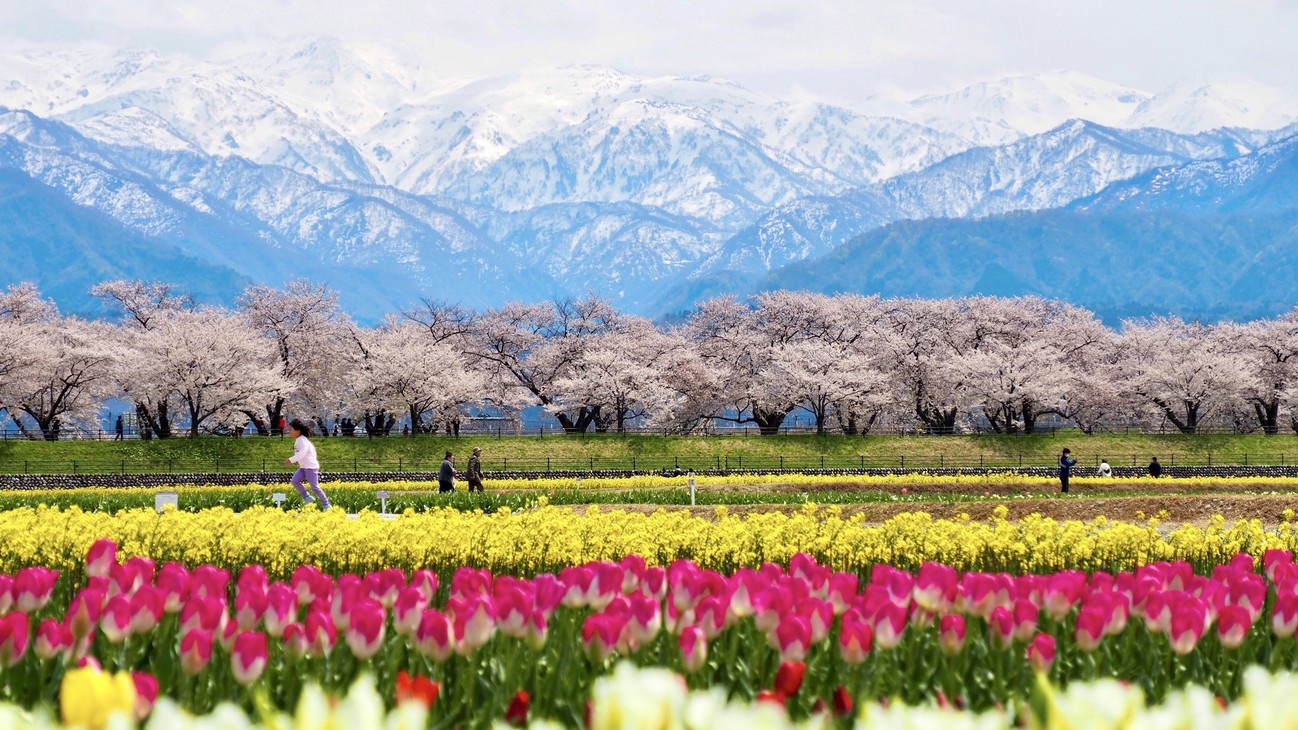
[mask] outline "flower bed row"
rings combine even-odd
[[[682,559],[656,567],[637,554],[521,578],[463,566],[444,582],[433,571],[390,569],[333,576],[310,564],[298,564],[287,581],[275,581],[260,564],[244,565],[236,574],[208,563],[193,568],[122,553],[115,542],[102,538],[89,548],[79,582],[48,566],[29,566],[0,579],[0,696],[24,707],[61,706],[66,719],[79,697],[122,696],[135,687],[131,708],[142,716],[160,695],[195,713],[209,712],[223,699],[234,698],[245,706],[296,707],[311,682],[337,694],[368,673],[389,706],[401,695],[437,696],[431,721],[443,726],[485,725],[491,719],[541,717],[581,725],[594,683],[619,660],[680,672],[693,689],[722,688],[734,699],[778,702],[797,721],[815,716],[819,708],[894,697],[912,705],[936,698],[975,710],[1028,704],[1037,672],[1061,684],[1110,676],[1131,682],[1156,702],[1192,682],[1229,701],[1241,695],[1249,666],[1288,671],[1298,667],[1298,568],[1290,551],[1267,550],[1260,563],[1243,552],[1201,576],[1186,562],[1158,562],[1120,573],[1063,571],[1045,575],[967,572],[927,561],[914,573],[877,563],[866,581],[797,552],[786,567],[772,563],[723,574]],[[116,675],[115,684],[95,683],[99,666]]]
[[[921,728],[928,730],[1075,730],[1126,730],[1130,728],[1174,728],[1178,730],[1273,730],[1287,727],[1298,713],[1298,675],[1287,673],[1273,675],[1254,667],[1245,674],[1245,692],[1229,706],[1204,688],[1193,686],[1175,692],[1159,704],[1148,705],[1140,688],[1110,680],[1072,684],[1064,690],[1038,680],[1029,706],[976,713],[957,709],[946,703],[915,706],[892,702],[854,704],[851,698],[842,694],[832,706],[817,707],[807,719],[794,723],[776,700],[747,703],[727,698],[723,690],[690,691],[679,675],[660,669],[646,669],[623,663],[609,676],[596,680],[582,725],[588,730],[711,730],[730,726],[781,730],[828,730],[832,727],[878,730]],[[165,697],[146,710],[145,730],[264,730],[294,727],[382,728],[410,730],[425,728],[439,700],[440,686],[407,678],[394,709],[389,711],[369,676],[360,678],[341,699],[332,700],[315,685],[308,685],[294,711],[260,710],[258,722],[234,704],[221,704],[209,715],[195,717]],[[66,725],[46,711],[28,712],[14,705],[0,704],[0,726],[17,730],[62,730],[69,727],[133,729],[139,697],[131,682],[119,681],[112,675],[91,669],[69,679],[70,689],[88,692],[87,701],[72,703],[65,708]],[[495,723],[497,728],[527,727],[533,730],[554,730],[568,726],[548,719],[527,719],[527,703],[519,701],[512,716]]]
[[[1254,520],[1167,529],[1155,519],[1139,524],[1098,519],[1085,523],[1032,516],[1010,523],[1002,505],[990,520],[934,519],[922,512],[899,515],[874,526],[861,515],[846,519],[839,508],[807,505],[798,512],[736,515],[719,506],[710,519],[678,511],[632,512],[591,508],[579,516],[570,509],[550,507],[485,514],[448,509],[404,513],[391,520],[367,511],[351,518],[340,511],[250,509],[237,513],[223,508],[194,513],[129,510],[112,514],[38,507],[0,512],[0,572],[37,564],[77,572],[86,549],[99,537],[112,537],[130,554],[191,565],[210,563],[234,572],[250,562],[263,565],[272,576],[285,580],[299,564],[312,563],[332,574],[373,571],[385,568],[432,569],[444,578],[464,564],[518,576],[553,571],[572,565],[638,554],[655,564],[666,564],[681,556],[708,568],[729,572],[767,562],[786,563],[799,551],[837,569],[865,576],[876,562],[912,570],[928,560],[962,569],[1024,573],[1073,569],[1119,571],[1156,561],[1183,560],[1202,572],[1242,551],[1259,557],[1267,549],[1294,549],[1298,541],[1292,521],[1269,530]]]

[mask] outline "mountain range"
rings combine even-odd
[[[631,310],[655,315],[688,309],[699,297],[781,286],[940,294],[982,286],[1037,291],[1037,279],[1011,274],[1024,252],[993,238],[978,250],[978,262],[1002,267],[984,278],[952,275],[947,286],[880,266],[880,240],[910,240],[908,251],[926,250],[930,236],[1011,235],[1030,220],[1152,220],[1215,220],[1218,228],[1195,228],[1208,251],[1215,231],[1271,230],[1294,207],[1295,173],[1281,164],[1268,179],[1268,192],[1231,193],[1248,174],[1285,157],[1286,141],[1298,132],[1298,96],[1237,77],[1179,84],[1151,94],[1072,72],[1011,77],[911,99],[869,99],[859,108],[775,98],[714,77],[640,77],[600,67],[576,66],[458,83],[438,78],[395,52],[358,48],[325,37],[219,61],[200,61],[143,50],[15,48],[0,53],[0,281],[36,280],[69,311],[94,312],[88,283],[115,276],[170,279],[214,301],[229,301],[248,280],[280,283],[297,275],[327,281],[342,291],[344,304],[362,320],[429,298],[482,306],[596,292]],[[1060,225],[1035,244],[1048,253],[1079,244]],[[1105,240],[1116,250],[1150,250],[1151,241],[1134,234]],[[1113,291],[1101,304],[1116,312],[1147,300]],[[893,267],[925,265],[924,261],[888,254]],[[1271,206],[1231,207],[1242,196]],[[58,269],[41,265],[59,250]],[[1092,296],[1064,288],[1059,296]]]

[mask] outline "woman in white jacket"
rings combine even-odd
[[[310,426],[295,418],[289,425],[290,434],[295,438],[295,446],[294,455],[285,461],[286,465],[296,464],[298,468],[290,480],[305,503],[318,499],[321,509],[328,509],[331,505],[326,495],[319,485],[319,464],[315,446],[309,439],[311,432]],[[315,499],[309,494],[303,484],[304,480],[309,483]]]

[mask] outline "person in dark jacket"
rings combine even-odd
[[[1070,449],[1063,448],[1059,461],[1059,476],[1061,484],[1061,493],[1069,493],[1069,481],[1071,474],[1071,468],[1076,465],[1077,461],[1070,456]]]
[[[475,447],[468,461],[466,477],[468,484],[468,492],[476,491],[480,493],[484,491],[482,467],[480,462],[481,448]]]
[[[1160,477],[1162,472],[1162,467],[1157,458],[1153,456],[1151,462],[1148,467],[1148,472],[1151,477]]]
[[[439,485],[439,493],[455,492],[455,480],[458,475],[454,466],[454,454],[447,450],[444,460],[441,464],[438,477]]]

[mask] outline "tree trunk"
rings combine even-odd
[[[1254,410],[1263,431],[1267,435],[1276,435],[1279,431],[1278,417],[1279,407],[1279,401],[1275,397],[1268,400],[1257,399],[1253,401]]]
[[[947,409],[917,406],[917,415],[933,434],[948,435],[953,433],[959,408],[953,407]]]
[[[754,423],[758,426],[760,434],[766,436],[773,435],[777,435],[782,424],[787,416],[787,412],[773,411],[766,411],[758,409],[754,409],[750,421]]]

